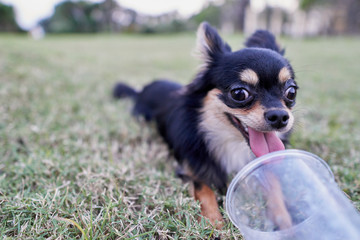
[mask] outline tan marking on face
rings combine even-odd
[[[283,67],[280,71],[278,77],[278,78],[281,83],[285,83],[287,80],[291,79],[291,74],[290,70],[286,67]]]
[[[273,130],[266,121],[264,117],[264,112],[271,109],[267,109],[257,101],[250,109],[230,108],[217,97],[223,93],[218,89],[212,89],[207,95],[204,100],[203,107],[200,111],[201,115],[201,120],[199,124],[199,129],[203,134],[209,150],[221,164],[226,172],[230,173],[238,171],[255,157],[249,147],[246,140],[240,131],[235,128],[224,113],[229,113],[239,119],[243,124],[256,130],[264,132]],[[280,132],[286,132],[290,130],[294,122],[294,118],[290,110],[284,107],[283,109],[289,113],[289,124]]]
[[[244,111],[245,110],[236,109],[236,111],[231,111],[230,113],[237,117],[237,118],[247,126],[251,126],[250,127],[259,131],[265,131],[268,129],[265,129],[266,123],[264,116],[265,110],[263,106],[258,102],[256,102],[251,109]]]
[[[252,85],[256,85],[259,81],[258,75],[253,70],[249,69],[245,69],[244,71],[240,72],[240,79],[245,82]]]
[[[204,100],[204,105],[201,111],[201,120],[199,124],[199,129],[204,135],[204,140],[206,141],[208,149],[215,157],[215,158],[221,165],[227,173],[230,173],[238,171],[254,158],[254,157],[244,137],[239,130],[236,129],[230,122],[224,112],[232,113],[232,110],[242,114],[246,114],[246,112],[239,109],[231,109],[224,104],[217,96],[223,93],[218,89],[214,89],[208,93]]]
[[[229,122],[228,120],[223,113],[226,112],[231,114],[238,118],[241,122],[250,127],[258,131],[272,131],[272,129],[266,122],[264,117],[264,113],[270,110],[275,110],[275,108],[266,108],[258,102],[257,102],[249,109],[231,108],[225,105],[217,96],[223,93],[218,89],[214,89],[210,91],[204,100],[203,115],[203,119],[213,119],[216,118],[216,120],[211,120],[212,121],[221,122],[225,121],[227,123]],[[294,122],[294,118],[292,112],[288,109],[283,101],[282,102],[283,108],[280,109],[288,112],[289,116],[288,124],[281,132],[289,131],[292,127]],[[208,120],[210,126],[212,125],[210,121]],[[234,127],[229,123],[232,128]]]
[[[230,126],[231,130],[233,130],[233,126],[229,122],[227,118],[223,113],[229,113],[235,116],[247,126],[249,126],[255,129],[261,130],[265,124],[264,115],[264,107],[257,101],[251,108],[251,109],[231,108],[225,105],[218,97],[218,95],[222,94],[221,90],[217,89],[213,89],[215,90],[210,91],[204,100],[204,106],[202,110],[203,114],[203,120],[208,122],[207,126],[212,126],[217,122],[216,126],[220,126],[221,124],[225,124]],[[238,132],[239,135],[242,136],[241,133]]]

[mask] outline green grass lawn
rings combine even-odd
[[[200,210],[199,204],[190,197],[185,186],[174,175],[174,165],[165,145],[157,135],[154,127],[137,123],[130,115],[131,101],[113,101],[110,96],[112,85],[120,79],[139,88],[154,78],[165,77],[187,84],[196,72],[198,61],[190,55],[195,43],[195,34],[189,35],[155,36],[99,35],[51,36],[39,41],[34,41],[24,36],[0,35],[0,239],[210,239],[220,236],[224,239],[241,239],[239,232],[229,221],[225,213],[226,225],[222,231],[215,230],[203,221],[197,221]],[[329,163],[340,186],[360,210],[360,85],[359,80],[360,42],[357,38],[308,39],[306,40],[283,40],[282,42],[295,69],[300,89],[295,113],[298,118],[290,147],[303,149],[317,154]],[[240,48],[244,40],[241,36],[229,36],[225,38],[234,49]]]

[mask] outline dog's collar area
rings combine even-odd
[[[248,127],[241,122],[238,118],[233,115],[229,113],[225,112],[224,114],[226,115],[230,122],[235,128],[239,130],[246,140],[249,145],[249,138]]]

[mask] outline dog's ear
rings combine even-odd
[[[274,35],[268,31],[264,30],[258,30],[248,38],[245,44],[246,47],[252,47],[265,48],[273,50],[281,54],[282,55],[284,55],[285,51],[284,49],[281,49],[277,43]]]
[[[227,52],[231,52],[231,50],[230,46],[223,41],[216,30],[206,22],[204,22],[200,24],[200,25],[197,32],[197,50],[201,57],[203,61],[207,64],[209,64],[215,61],[217,57]]]
[[[206,91],[210,90],[213,86],[213,84],[207,73],[213,63],[222,55],[228,52],[232,52],[230,46],[223,41],[216,30],[206,22],[200,23],[197,33],[197,49],[196,53],[199,54],[204,64],[201,66],[200,71],[197,75],[195,79],[187,86],[187,91],[192,92]]]

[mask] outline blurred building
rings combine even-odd
[[[278,35],[280,34],[295,37],[301,37],[322,35],[355,34],[360,34],[360,0],[210,0],[202,11],[188,18],[181,16],[175,11],[156,16],[141,14],[131,9],[120,6],[116,0],[107,0],[97,3],[85,1],[72,1],[68,0],[56,5],[54,15],[40,23],[46,32],[58,33],[67,32],[134,32],[149,33],[176,32],[196,29],[200,22],[207,21],[219,28],[224,32],[232,33],[239,32],[250,34],[257,29],[267,29]]]
[[[276,34],[281,34],[296,37],[323,35],[352,34],[360,34],[360,0],[291,0],[227,0],[222,7],[222,16],[220,26],[223,31],[228,32],[241,31],[248,35],[258,29],[267,29]]]

